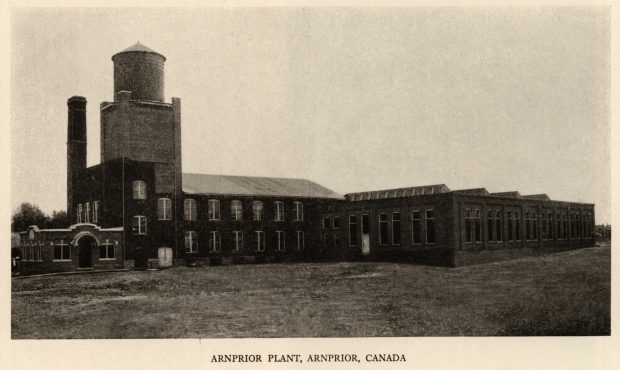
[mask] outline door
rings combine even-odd
[[[96,246],[96,242],[93,237],[88,236],[84,236],[78,241],[79,255],[78,268],[88,268],[92,267],[92,260],[93,250]]]
[[[370,244],[369,223],[369,215],[367,214],[363,214],[362,217],[362,255],[366,255],[370,253]]]

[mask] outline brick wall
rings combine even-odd
[[[115,102],[117,98],[118,91],[131,91],[134,100],[164,101],[164,60],[163,56],[151,53],[136,52],[116,54],[114,58],[114,90]]]
[[[108,103],[102,106],[101,113],[102,137],[101,162],[123,157],[135,160],[172,163],[176,162],[175,130],[174,107],[170,104],[153,104],[128,100],[130,96],[126,96],[118,103]]]

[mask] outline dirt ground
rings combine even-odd
[[[164,338],[247,337],[355,337],[378,336],[484,336],[507,335],[609,335],[610,328],[610,246],[606,244],[599,247],[577,250],[550,255],[453,269],[392,263],[267,264],[190,268],[177,268],[160,271],[138,271],[12,279],[12,338]]]

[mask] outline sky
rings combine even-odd
[[[166,56],[165,95],[182,99],[183,172],[236,175],[307,178],[340,193],[445,183],[451,190],[484,187],[491,192],[518,190],[522,194],[546,193],[554,200],[596,203],[596,223],[610,222],[610,21],[608,8],[482,8],[326,8],[103,9],[99,8],[13,9],[11,16],[11,207],[28,200],[49,213],[66,205],[66,173],[67,99],[76,94],[87,98],[88,166],[99,163],[99,103],[113,100],[113,68],[111,56],[139,41]]]

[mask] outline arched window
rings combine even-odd
[[[253,201],[252,205],[253,207],[253,220],[256,221],[260,221],[263,219],[264,207],[263,202],[261,201]]]
[[[185,220],[189,221],[196,220],[197,209],[196,208],[196,201],[193,199],[185,199],[184,202],[184,216]]]
[[[295,221],[303,221],[303,203],[301,202],[294,202],[295,212]]]
[[[212,221],[215,220],[219,220],[220,218],[220,207],[219,200],[215,199],[210,199],[208,202],[208,219]]]
[[[159,198],[158,201],[158,219],[161,220],[171,220],[172,216],[171,207],[171,199],[167,198]]]
[[[239,221],[243,219],[243,213],[242,202],[239,200],[233,200],[231,203],[231,214],[232,220],[237,221]]]
[[[136,180],[137,181],[133,181],[133,198],[136,199],[146,199],[146,184],[144,181]]]

